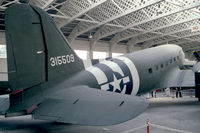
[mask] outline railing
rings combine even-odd
[[[140,133],[154,133],[154,131],[157,132],[159,132],[154,130],[160,130],[160,132],[165,133],[195,133],[193,132],[188,131],[177,129],[176,129],[164,126],[157,124],[150,123],[149,119],[147,119],[146,124],[143,125],[129,130],[124,131],[121,133],[137,133],[135,132]]]
[[[155,98],[164,97],[172,97],[172,98],[176,97],[176,90],[170,90],[170,94],[166,94],[166,92],[160,91],[162,92],[157,92],[153,94],[153,98],[157,97]],[[187,96],[194,97],[195,95],[195,89],[193,88],[189,89],[187,89],[181,90],[182,96]],[[151,95],[150,93],[146,95],[146,98],[152,98],[152,93]]]

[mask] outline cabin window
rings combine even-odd
[[[153,73],[152,68],[149,68],[148,70],[149,74]]]
[[[174,56],[174,61],[176,61],[176,58]]]
[[[163,66],[165,65],[161,64],[161,68],[165,67]]]

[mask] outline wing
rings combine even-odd
[[[117,124],[131,119],[135,117],[141,113],[147,108],[148,104],[145,99],[139,97],[115,93],[87,87],[88,86],[78,86],[72,88],[61,91],[55,94],[50,98],[41,104],[33,113],[34,118],[39,119],[46,120],[50,120],[59,122],[76,124],[87,125],[108,125]]]
[[[178,75],[177,86],[184,87],[195,87],[195,76],[193,71],[191,70],[180,70]]]
[[[194,87],[195,85],[195,76],[193,71],[191,70],[181,70],[177,68],[173,69],[170,71],[168,73],[161,83],[160,88],[175,87]]]

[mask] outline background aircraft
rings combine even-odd
[[[8,59],[8,81],[1,81],[0,86],[1,94],[9,93],[9,100],[1,99],[1,113],[8,117],[13,116],[32,114],[35,119],[49,120],[59,122],[88,125],[108,125],[120,123],[126,121],[135,117],[144,111],[148,105],[147,101],[139,96],[154,89],[170,87],[194,86],[194,75],[192,71],[188,70],[180,70],[184,60],[184,54],[180,46],[172,45],[165,45],[140,51],[117,57],[103,60],[95,60],[83,61],[79,59],[69,45],[67,41],[55,24],[51,17],[44,11],[36,7],[23,4],[14,4],[5,11],[6,29],[7,57]]]

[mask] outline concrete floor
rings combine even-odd
[[[183,133],[187,131],[187,133],[200,133],[200,102],[197,102],[197,99],[188,96],[181,99],[172,98],[168,98],[164,97],[160,98],[149,99],[150,105],[144,113],[132,120],[117,125],[102,127],[82,126],[78,125],[62,124],[54,123],[45,121],[31,120],[31,116],[27,116],[11,118],[6,118],[6,119],[2,116],[0,116],[0,133],[11,133],[16,132],[25,133],[29,132],[30,133],[40,132],[45,133],[63,133],[61,132],[70,133],[146,133],[146,126],[145,124],[147,119],[149,119],[151,124],[150,127],[150,133]],[[139,127],[142,127],[134,132],[133,130]]]

